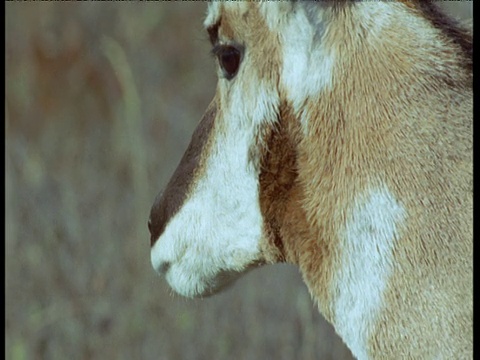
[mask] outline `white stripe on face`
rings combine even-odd
[[[279,35],[283,52],[283,65],[281,80],[283,87],[296,115],[300,115],[307,98],[320,95],[323,90],[332,87],[332,76],[335,59],[335,55],[332,49],[328,50],[322,46],[322,37],[324,33],[326,17],[324,7],[317,3],[312,4],[292,3],[279,5],[274,3],[270,4],[262,4],[262,11],[271,31]],[[302,117],[305,132],[307,128],[306,118]],[[287,12],[291,7],[295,7],[294,11]]]
[[[163,233],[152,248],[151,259],[153,267],[161,272],[165,272],[167,280],[173,289],[180,294],[188,297],[208,295],[216,291],[236,275],[262,260],[260,245],[264,235],[263,222],[259,200],[259,154],[256,150],[261,126],[277,121],[278,96],[275,88],[258,77],[253,76],[249,57],[246,54],[235,78],[231,80],[219,79],[216,97],[217,111],[212,131],[211,141],[204,155],[205,160],[203,172],[194,182],[189,192],[188,198],[179,210],[169,221]]]

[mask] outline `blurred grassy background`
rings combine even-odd
[[[202,25],[206,4],[198,2],[127,3],[6,3],[6,212],[5,216],[6,230],[6,359],[351,359],[350,353],[318,313],[296,269],[285,265],[268,267],[249,273],[226,292],[205,300],[188,300],[172,295],[163,279],[156,276],[150,264],[149,237],[146,224],[153,199],[170,177],[189,141],[194,128],[214,93],[216,77]],[[471,2],[448,5],[463,17],[471,17]]]

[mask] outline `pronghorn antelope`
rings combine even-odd
[[[205,24],[219,69],[217,91],[165,191],[155,199],[149,220],[152,265],[181,296],[198,297],[217,292],[243,272],[263,264],[286,262],[297,264],[318,307],[357,358],[406,359],[464,359],[472,357],[472,219],[472,30],[463,29],[439,11],[432,2],[412,1],[335,1],[210,2]]]

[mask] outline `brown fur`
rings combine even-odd
[[[325,119],[312,124],[311,137],[303,142],[306,150],[304,170],[305,183],[318,178],[319,183],[311,185],[311,201],[305,205],[312,218],[322,219],[325,229],[330,222],[332,233],[328,237],[335,238],[336,221],[342,221],[340,210],[348,208],[353,196],[368,184],[383,180],[406,207],[409,220],[395,249],[395,273],[391,279],[387,296],[388,302],[371,342],[372,352],[386,358],[402,357],[429,358],[440,354],[446,358],[463,358],[471,356],[472,258],[472,105],[471,68],[465,67],[471,53],[447,37],[448,31],[435,32],[428,29],[413,29],[409,31],[398,27],[378,40],[378,48],[363,46],[362,58],[356,59],[348,47],[350,39],[341,33],[332,38],[332,44],[347,44],[339,57],[344,59],[335,87],[328,97],[324,93],[312,107],[311,119]],[[422,42],[417,49],[407,47],[411,38]],[[354,20],[353,10],[335,22]],[[467,32],[462,32],[464,38],[468,38]]]
[[[337,234],[356,195],[369,187],[385,183],[407,209],[408,220],[403,229],[403,236],[394,248],[394,273],[389,282],[385,308],[370,340],[372,356],[382,358],[427,358],[439,356],[447,358],[465,358],[471,356],[472,336],[472,138],[471,35],[451,22],[431,4],[409,3],[409,7],[394,9],[407,20],[396,28],[386,29],[381,38],[373,38],[359,27],[359,17],[354,6],[337,9],[323,42],[336,50],[340,61],[335,70],[335,83],[333,89],[307,101],[306,107],[311,123],[307,137],[301,138],[294,124],[298,124],[286,105],[280,112],[279,129],[271,132],[268,138],[260,176],[262,209],[269,235],[267,258],[280,261],[286,260],[298,264],[323,314],[335,324],[330,308],[333,295],[328,293],[332,274],[340,267],[337,245]],[[408,17],[415,17],[421,28],[407,28]]]

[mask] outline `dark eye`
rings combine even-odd
[[[240,64],[241,58],[241,52],[236,48],[232,46],[220,46],[212,51],[217,57],[220,65],[226,78],[229,80],[233,78],[236,74],[238,70]]]

